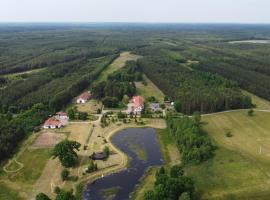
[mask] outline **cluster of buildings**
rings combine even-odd
[[[43,127],[45,129],[55,129],[63,127],[67,122],[69,118],[68,117],[67,113],[61,111],[59,112],[58,112],[53,116],[48,119],[44,122]],[[76,103],[80,104],[84,104],[85,103],[90,99],[92,95],[91,95],[90,91],[86,91],[88,92],[84,92],[76,99]]]
[[[60,111],[62,112],[58,112],[52,117],[51,117],[45,121],[44,126],[43,124],[43,128],[48,129],[53,129],[60,128],[64,126],[68,120],[68,116],[67,113]]]

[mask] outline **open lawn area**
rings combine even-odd
[[[89,114],[97,114],[97,110],[102,108],[102,103],[97,101],[98,100],[92,99],[91,100],[87,102],[84,104],[77,104],[75,105],[77,108],[79,112],[87,112]]]
[[[165,95],[163,93],[153,82],[144,75],[144,79],[146,83],[146,85],[141,82],[136,82],[137,94],[143,96],[145,98],[153,96],[157,98],[159,102],[163,102],[164,100]]]
[[[26,149],[16,160],[24,166],[18,171],[13,173],[9,173],[8,175],[8,179],[13,182],[20,182],[26,184],[32,184],[38,179],[42,172],[45,166],[47,161],[48,161],[50,156],[49,154],[49,150],[47,149],[35,149],[37,150],[31,149]]]
[[[269,199],[270,193],[270,123],[270,113],[264,112],[255,112],[254,116],[251,117],[247,115],[247,111],[239,111],[235,112],[223,113],[205,116],[204,116],[202,121],[206,123],[205,129],[212,138],[218,147],[215,157],[213,159],[196,166],[187,167],[187,173],[194,178],[199,194],[201,194],[203,199],[237,200],[241,199],[260,200],[264,200]]]
[[[127,61],[136,60],[140,58],[141,56],[136,55],[132,54],[129,52],[122,52],[119,57],[110,65],[103,71],[96,82],[104,81],[107,80],[108,75],[111,74],[121,68],[125,66],[125,64]]]
[[[143,178],[141,184],[137,187],[135,191],[132,195],[132,199],[137,200],[144,200],[144,193],[150,190],[152,190],[156,179],[155,176],[156,173],[158,168],[151,168]]]
[[[0,200],[22,200],[21,196],[20,198],[17,192],[8,187],[3,183],[0,182]]]
[[[251,97],[252,99],[253,104],[255,104],[257,110],[258,109],[264,109],[262,110],[266,109],[270,110],[270,102],[253,94],[246,91],[242,91],[245,92],[243,93]]]

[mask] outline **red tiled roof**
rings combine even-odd
[[[60,116],[67,116],[67,113],[65,112],[60,111],[60,112],[55,113]]]
[[[62,123],[58,120],[52,117],[48,119],[47,119],[44,124],[46,126],[57,126],[61,124]]]
[[[91,96],[92,95],[88,92],[85,92],[81,94],[78,98],[80,98],[84,100],[88,100]]]
[[[134,107],[144,107],[144,98],[141,96],[135,96],[132,98],[133,104],[134,102]]]

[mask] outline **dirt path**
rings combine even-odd
[[[23,168],[24,167],[23,163],[19,162],[18,162],[16,158],[15,158],[11,160],[9,160],[8,164],[3,167],[3,170],[7,173],[13,173],[17,172]],[[19,166],[19,168],[15,170],[8,170],[7,167],[12,163],[10,162],[14,162],[18,164]]]

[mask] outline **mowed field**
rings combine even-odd
[[[267,200],[270,196],[270,116],[270,112],[255,112],[254,116],[251,117],[247,115],[247,111],[239,111],[235,112],[231,112],[209,115],[203,117],[203,122],[206,124],[205,129],[212,138],[218,147],[214,158],[200,165],[196,166],[187,167],[188,174],[194,178],[199,194],[202,194],[202,199],[233,200],[243,199],[248,200]],[[231,133],[231,137],[226,136],[226,133]]]
[[[120,69],[125,66],[125,64],[127,61],[136,60],[140,58],[142,56],[132,54],[129,52],[122,52],[119,57],[109,66],[103,71],[99,77],[96,82],[105,81],[106,81],[109,74],[111,74],[119,69]]]
[[[164,94],[155,84],[144,75],[144,80],[146,81],[147,85],[145,85],[141,82],[136,82],[136,84],[137,94],[143,96],[145,98],[149,97],[154,96],[158,99],[159,102],[163,102],[164,100],[165,95]]]

